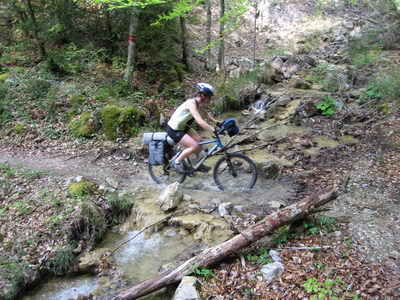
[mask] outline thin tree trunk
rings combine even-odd
[[[257,31],[257,19],[259,15],[258,8],[258,2],[256,2],[254,7],[255,11],[254,16],[254,20],[253,37],[253,70],[257,69],[256,68],[256,49]]]
[[[225,47],[224,32],[224,28],[225,22],[221,20],[220,19],[219,40],[220,38],[218,57],[218,66],[219,70],[223,70],[224,68],[224,57]],[[220,0],[220,17],[221,19],[224,17],[225,11],[225,0]]]
[[[190,69],[190,67],[188,59],[188,53],[187,48],[188,50],[187,41],[186,22],[186,21],[185,17],[180,16],[181,35],[182,54],[182,61],[186,66],[188,69],[189,71]]]
[[[165,272],[142,282],[113,296],[112,299],[119,300],[135,299],[150,293],[168,285],[179,281],[192,270],[194,265],[201,268],[205,268],[216,263],[231,254],[249,245],[282,226],[300,219],[306,216],[316,208],[323,205],[337,197],[337,191],[330,189],[325,189],[308,197],[301,201],[271,214],[249,228],[227,241],[219,245],[206,249],[196,256],[188,260],[175,269],[170,271]]]
[[[132,6],[131,10],[131,14],[129,27],[128,44],[128,53],[126,70],[124,75],[124,79],[125,81],[129,81],[131,77],[132,71],[134,64],[135,49],[136,43],[137,20],[137,8],[136,6]]]
[[[210,46],[211,40],[211,33],[212,17],[212,13],[211,9],[212,5],[212,0],[207,0],[206,3],[206,11],[207,15],[206,28],[206,46],[208,47]],[[211,50],[212,49],[208,48],[206,52],[205,65],[205,69],[209,71],[211,70]]]
[[[28,12],[32,22],[33,29],[33,33],[35,41],[37,45],[41,60],[42,59],[43,60],[47,58],[46,52],[43,41],[42,42],[39,36],[39,29],[37,24],[36,19],[31,1],[32,0],[26,0],[27,8],[28,8]]]

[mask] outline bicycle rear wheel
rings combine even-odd
[[[149,162],[148,166],[148,170],[151,177],[157,184],[167,184],[167,185],[177,181],[177,182],[182,183],[183,183],[186,177],[186,174],[181,174],[177,173],[175,169],[171,168],[169,164],[157,165],[151,165]]]
[[[214,168],[213,173],[213,177],[214,181],[219,189],[224,191],[229,190],[248,190],[252,188],[255,184],[257,180],[257,172],[256,167],[252,160],[246,156],[237,152],[232,154],[227,154],[227,156],[221,157],[217,162]]]

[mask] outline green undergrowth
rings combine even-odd
[[[329,234],[333,232],[337,229],[337,220],[333,218],[322,215],[316,216],[309,216],[301,220],[294,223],[294,224],[281,227],[274,232],[272,239],[270,243],[270,247],[260,247],[253,251],[247,254],[247,258],[251,264],[261,265],[266,264],[273,262],[269,254],[269,251],[276,248],[283,247],[287,242],[296,238],[300,235]]]
[[[34,170],[11,166],[7,164],[0,164],[0,283],[2,287],[0,294],[1,299],[13,299],[18,296],[23,289],[37,279],[50,274],[57,275],[63,275],[68,273],[74,265],[76,256],[79,251],[75,251],[77,246],[84,250],[86,246],[95,245],[101,240],[106,232],[129,214],[134,200],[133,195],[104,194],[104,190],[100,190],[96,184],[86,179],[73,183],[66,187],[60,179],[51,176],[40,170]]]

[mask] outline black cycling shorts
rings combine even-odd
[[[166,129],[168,136],[172,138],[174,141],[174,142],[178,144],[185,134],[189,131],[190,128],[187,124],[184,129],[185,130],[176,130],[172,129],[168,124]]]

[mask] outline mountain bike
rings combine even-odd
[[[206,152],[206,154],[203,158],[196,162],[192,161],[189,157],[184,160],[185,173],[177,173],[171,164],[173,160],[179,156],[184,149],[179,149],[176,147],[171,147],[164,164],[160,165],[154,165],[148,164],[148,168],[151,178],[158,184],[170,184],[176,181],[182,184],[187,177],[196,177],[199,167],[209,158],[217,155],[221,156],[216,162],[214,166],[212,175],[215,183],[220,190],[224,191],[237,189],[242,190],[249,190],[253,188],[257,180],[257,170],[253,161],[248,157],[240,153],[229,153],[221,141],[220,135],[224,134],[225,129],[221,128],[219,131],[214,133],[214,138],[210,140],[199,143],[199,145],[215,144]]]

